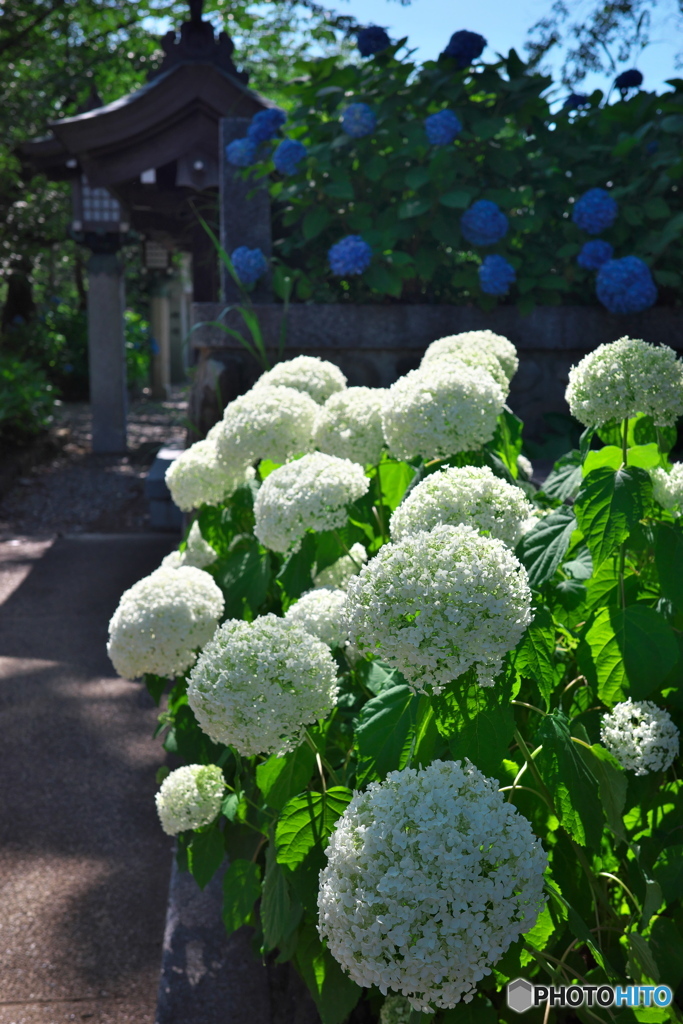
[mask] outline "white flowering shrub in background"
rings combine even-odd
[[[422,365],[385,390],[348,387],[339,371],[309,356],[279,364],[226,410],[207,440],[184,453],[174,486],[195,514],[181,550],[124,595],[111,623],[110,655],[120,673],[142,679],[158,703],[164,748],[186,766],[164,780],[157,799],[163,829],[176,836],[178,862],[204,886],[227,857],[222,914],[228,932],[253,924],[263,952],[295,963],[325,1024],[450,1024],[457,1020],[510,1024],[505,985],[519,976],[540,984],[680,984],[676,965],[683,961],[679,733],[683,720],[683,510],[680,462],[672,462],[673,423],[683,407],[681,362],[672,350],[625,338],[599,348],[572,370],[568,401],[586,427],[578,449],[563,453],[541,487],[544,459],[532,466],[519,419],[503,404],[518,363],[514,345],[488,330],[439,339],[428,348]],[[682,1006],[632,1009],[636,1018],[679,1019]],[[597,1005],[581,1011],[587,1020],[610,1024]]]
[[[187,765],[172,771],[163,782],[156,796],[157,810],[163,830],[168,835],[175,835],[186,830],[199,828],[213,822],[219,814],[225,790],[225,782],[220,767],[213,765]]]

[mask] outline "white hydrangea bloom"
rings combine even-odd
[[[506,397],[509,391],[509,380],[499,360],[489,349],[470,339],[453,344],[453,339],[440,339],[449,343],[448,347],[440,345],[439,341],[431,344],[426,351],[420,364],[420,368],[442,365],[446,361],[454,359],[474,368],[481,368],[487,371],[501,387]]]
[[[326,587],[345,590],[350,579],[359,572],[368,559],[367,549],[360,543],[356,543],[349,549],[349,553],[343,556],[329,566],[314,574],[314,588]]]
[[[285,386],[309,394],[316,403],[322,404],[333,394],[346,388],[347,379],[337,365],[317,357],[302,355],[276,364],[271,370],[264,372],[256,383],[255,388],[259,389],[264,386]]]
[[[412,1008],[410,1002],[404,997],[400,995],[389,995],[385,998],[380,1011],[379,1024],[410,1024],[410,1020],[412,1013]]]
[[[385,545],[348,585],[347,615],[350,640],[362,651],[379,654],[383,661],[399,669],[415,690],[423,693],[430,684],[436,694],[473,665],[480,685],[491,685],[501,668],[503,655],[515,647],[531,620],[531,597],[526,570],[502,541],[483,536],[469,526],[438,525],[430,532],[420,532]]]
[[[649,471],[653,484],[653,497],[663,508],[672,513],[675,517],[679,517],[683,512],[683,463],[675,463],[668,474],[662,467]]]
[[[345,590],[324,587],[315,589],[303,594],[296,603],[290,606],[285,614],[285,619],[299,624],[308,632],[317,637],[333,649],[342,646],[346,639],[346,631],[344,613],[347,597]]]
[[[531,480],[534,472],[532,462],[524,455],[520,454],[517,458],[517,468],[522,477],[527,480]]]
[[[177,551],[172,552],[162,560],[161,567],[179,568],[184,565],[203,569],[217,560],[218,556],[214,549],[202,536],[198,521],[194,521],[187,538],[186,547],[183,552]]]
[[[225,786],[222,770],[217,765],[201,765],[195,764],[182,767],[170,773],[163,782],[155,798],[158,813],[163,830],[168,835],[174,835],[190,829],[196,829],[213,821],[220,812]]]
[[[435,526],[443,523],[451,525],[465,524],[486,532],[513,548],[534,521],[534,507],[520,489],[495,476],[488,466],[480,468],[468,466],[460,468],[448,468],[429,475],[416,486],[392,514],[390,525],[392,539],[397,540],[414,533],[431,530]]]
[[[683,413],[683,362],[677,358],[675,351],[667,346],[656,346],[637,339],[623,337],[613,343],[600,345],[570,370],[568,387],[565,396],[572,414],[586,426],[599,426],[611,420],[619,421],[643,413],[651,416],[657,426],[672,426]]]
[[[211,576],[200,569],[184,566],[177,569],[162,567],[138,582],[123,594],[109,625],[108,654],[117,672],[125,678],[132,679],[147,673],[171,677],[179,675],[194,663],[197,649],[202,648],[213,636],[224,608],[224,599],[221,591]]]
[[[313,437],[318,409],[316,402],[307,394],[294,388],[262,385],[237,398],[226,406],[216,440],[219,457],[229,464],[244,461],[251,463],[261,459],[269,459],[277,463],[283,463],[292,456],[311,451],[314,446]]]
[[[223,503],[235,490],[249,479],[250,468],[245,460],[234,460],[229,464],[219,458],[216,441],[207,435],[207,438],[193,444],[171,463],[166,471],[165,480],[175,504],[183,511],[188,512],[204,504],[215,505]]]
[[[637,776],[668,770],[679,752],[679,732],[668,713],[650,701],[633,701],[629,698],[626,702],[619,703],[601,720],[601,742],[626,770],[633,770]]]
[[[318,448],[323,452],[366,465],[379,462],[384,444],[381,415],[385,393],[384,389],[364,387],[352,387],[334,394],[326,401],[319,414],[316,426],[315,441]]]
[[[402,459],[443,457],[463,451],[475,450],[492,438],[496,430],[497,418],[503,410],[505,397],[502,389],[486,371],[449,359],[443,365],[431,364],[423,369],[411,371],[388,388],[382,412],[382,421],[385,438],[392,454]]]
[[[470,1002],[478,983],[520,935],[532,929],[544,903],[543,887],[547,858],[528,821],[499,793],[499,782],[485,777],[471,762],[436,762],[429,767],[391,772],[383,783],[371,783],[366,792],[356,793],[334,829],[327,852],[328,863],[321,873],[318,902],[320,936],[327,940],[329,950],[357,985],[401,992],[415,1009],[451,1008],[462,1000]]]
[[[202,652],[189,678],[188,701],[202,730],[215,742],[233,746],[246,757],[261,754],[283,754],[296,748],[301,741],[306,725],[326,717],[335,705],[337,696],[336,665],[328,647],[296,623],[268,614],[249,623],[239,620],[229,620],[222,625]]]
[[[509,382],[517,371],[519,363],[516,348],[508,339],[489,330],[474,330],[445,337],[437,340],[429,345],[422,362],[446,356],[457,355],[461,348],[484,350],[496,358],[503,369]]]
[[[260,542],[273,551],[284,552],[291,548],[297,550],[307,530],[324,531],[342,527],[347,521],[346,507],[367,492],[369,481],[360,465],[349,460],[315,452],[275,469],[264,481],[258,492],[254,507],[255,525],[254,532]]]

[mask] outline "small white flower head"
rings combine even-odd
[[[262,385],[237,398],[226,406],[220,428],[216,435],[219,458],[232,465],[241,460],[251,463],[264,458],[280,464],[295,455],[311,451],[314,446],[313,436],[318,409],[316,402],[304,392],[288,387]]]
[[[186,547],[183,552],[177,551],[172,552],[162,560],[161,567],[179,568],[184,565],[203,569],[217,560],[218,556],[214,548],[205,541],[201,533],[198,521],[194,520],[187,538]]]
[[[320,935],[337,961],[357,985],[402,993],[416,1010],[447,1009],[472,998],[478,983],[518,937],[533,927],[544,903],[543,887],[547,858],[528,821],[500,794],[498,781],[486,777],[470,762],[436,762],[426,768],[391,772],[383,783],[372,783],[364,793],[356,793],[331,834],[326,867],[321,871],[318,901]]]
[[[123,594],[109,625],[108,654],[117,672],[124,678],[133,679],[147,673],[170,677],[180,675],[195,662],[196,654],[213,636],[224,608],[223,593],[209,574],[197,568],[184,566],[177,569],[162,567],[138,582]]]
[[[182,767],[170,773],[163,782],[155,798],[158,813],[163,830],[168,835],[173,835],[211,823],[219,814],[225,789],[225,783],[221,769],[215,765],[199,765],[195,764]]]
[[[249,475],[247,460],[234,460],[229,464],[219,459],[216,441],[208,437],[193,444],[171,463],[166,472],[165,479],[173,500],[179,509],[188,512],[203,505],[217,505],[222,503],[240,486],[246,483]]]
[[[420,368],[442,365],[446,362],[453,359],[471,367],[485,369],[501,387],[506,397],[509,391],[509,380],[498,358],[487,348],[472,340],[460,341],[457,345],[450,344],[441,348],[439,340],[429,346],[423,357]],[[453,339],[440,339],[451,343]]]
[[[650,701],[633,701],[629,698],[626,702],[618,703],[601,721],[601,740],[604,745],[626,770],[633,770],[637,776],[667,770],[679,753],[679,732],[668,713]]]
[[[356,543],[349,549],[349,553],[343,556],[329,566],[314,574],[313,584],[315,589],[323,587],[346,590],[349,580],[359,572],[368,559],[367,549],[360,543]]]
[[[266,386],[285,386],[308,394],[317,403],[322,404],[333,394],[346,389],[347,379],[337,365],[317,357],[301,355],[292,359],[278,363],[270,370],[263,373],[255,385],[256,390]]]
[[[534,470],[532,462],[524,455],[520,454],[517,458],[517,468],[522,478],[528,481],[532,479]]]
[[[477,348],[485,351],[496,358],[502,367],[509,382],[517,371],[519,363],[516,347],[506,338],[488,330],[462,332],[439,339],[428,346],[423,359],[423,363],[434,358],[441,358],[445,356],[457,355],[461,348]]]
[[[379,1024],[410,1024],[410,1020],[412,1013],[412,1008],[410,1002],[404,996],[398,995],[389,995],[385,998],[380,1011]]]
[[[653,484],[653,497],[663,508],[672,513],[675,517],[679,517],[683,512],[683,463],[675,463],[668,474],[663,468],[650,469],[650,474]]]
[[[379,461],[384,445],[381,417],[381,411],[385,394],[384,389],[364,387],[353,387],[336,393],[330,397],[320,411],[316,426],[315,441],[318,448],[325,453],[349,459],[362,465],[375,464]]]
[[[285,619],[299,624],[308,632],[321,640],[332,649],[342,646],[347,638],[344,615],[347,596],[344,590],[324,587],[311,590],[301,596],[297,602],[290,606],[285,614]]]
[[[401,459],[444,457],[463,451],[475,450],[492,438],[496,430],[497,418],[503,411],[505,396],[502,389],[486,371],[466,365],[454,359],[450,359],[441,364],[432,363],[422,369],[411,371],[388,388],[382,412],[382,421],[385,439],[392,454]]]
[[[683,413],[683,363],[672,348],[649,344],[642,340],[623,337],[613,343],[601,345],[570,369],[568,386],[565,396],[573,416],[586,426],[600,426],[609,421],[621,421],[641,413],[652,416],[656,426],[672,426]]]
[[[428,531],[438,524],[458,525],[463,524],[488,533],[513,548],[526,531],[528,521],[533,517],[534,507],[528,500],[522,490],[496,477],[488,467],[448,468],[429,475],[416,486],[392,515],[390,525],[392,539],[396,540],[421,531]]]
[[[347,506],[365,494],[369,486],[369,481],[360,465],[347,460],[316,452],[277,468],[267,477],[260,488],[254,505],[255,535],[264,546],[276,552],[284,552],[298,549],[307,530],[324,531],[342,527],[347,522]]]
[[[515,647],[531,620],[531,597],[526,570],[502,541],[483,536],[469,526],[436,525],[431,532],[420,532],[385,545],[349,584],[347,611],[349,638],[362,652],[379,654],[384,662],[399,669],[413,688],[424,693],[428,685],[437,693],[468,669],[474,666],[480,686],[492,685],[501,667],[504,654]]]
[[[306,725],[326,717],[335,705],[337,697],[336,665],[327,645],[296,623],[268,614],[249,623],[239,620],[229,620],[222,625],[202,652],[189,678],[188,700],[201,729],[215,742],[233,746],[241,755],[283,754],[296,748],[301,741]]]

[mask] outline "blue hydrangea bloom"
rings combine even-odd
[[[285,139],[280,144],[275,151],[273,158],[276,169],[282,174],[289,175],[296,173],[299,163],[306,155],[306,147],[300,141],[289,139]]]
[[[225,150],[227,160],[231,165],[244,168],[252,165],[256,158],[258,145],[250,138],[241,138],[233,141],[227,145]]]
[[[336,276],[343,277],[362,274],[370,265],[372,257],[372,251],[370,245],[359,235],[350,235],[343,238],[328,250],[328,259],[332,273]]]
[[[494,244],[503,238],[507,233],[509,225],[507,217],[494,202],[487,200],[478,200],[462,215],[460,224],[462,233],[465,239],[473,245],[486,246]]]
[[[618,205],[616,201],[604,188],[592,188],[583,194],[574,204],[572,212],[572,220],[580,228],[591,234],[597,235],[612,226],[618,214]]]
[[[250,249],[245,246],[240,246],[233,251],[230,257],[237,276],[243,285],[252,285],[267,272],[268,266],[266,258],[260,248]]]
[[[378,26],[372,25],[357,31],[357,43],[358,49],[362,57],[369,57],[385,49],[391,44],[391,40],[385,29]]]
[[[479,34],[465,30],[461,30],[454,33],[442,54],[444,56],[454,58],[460,68],[464,68],[470,65],[474,60],[480,56],[487,44],[487,40]]]
[[[575,110],[590,104],[590,98],[587,94],[571,93],[565,101],[562,108],[565,111],[570,111]]]
[[[268,109],[257,112],[252,118],[249,126],[247,130],[247,136],[257,144],[268,141],[276,137],[278,130],[287,120],[287,114],[278,108],[268,108]]]
[[[612,244],[600,239],[595,239],[585,243],[578,255],[577,260],[578,264],[583,268],[589,270],[597,270],[605,263],[613,258],[614,250]]]
[[[489,255],[484,260],[478,270],[480,285],[483,292],[490,295],[501,296],[506,295],[516,279],[516,271],[506,259],[499,255]]]
[[[621,73],[615,80],[616,87],[623,93],[627,92],[630,88],[638,88],[643,82],[643,75],[638,69],[630,69]]]
[[[610,312],[622,314],[640,312],[650,307],[656,302],[658,293],[649,268],[642,260],[634,256],[628,256],[623,258],[609,261],[602,265],[597,273],[596,290],[598,299]]]
[[[377,120],[373,111],[369,105],[361,102],[351,104],[347,107],[342,116],[341,122],[342,130],[348,135],[354,138],[358,138],[366,136],[372,133],[376,126]]]
[[[459,119],[451,110],[445,109],[427,117],[424,122],[425,131],[431,145],[442,146],[450,144],[462,132],[462,125]]]

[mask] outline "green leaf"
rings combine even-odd
[[[362,787],[369,781],[382,780],[388,772],[402,768],[414,735],[418,698],[408,685],[399,685],[384,691],[378,696],[370,700],[363,706],[356,729],[355,746],[358,753],[357,786]]]
[[[555,710],[544,718],[537,735],[537,742],[544,747],[535,760],[543,780],[553,796],[559,819],[576,842],[599,851],[603,824],[596,778],[584,763],[571,737],[568,719],[562,711]]]
[[[361,683],[374,694],[378,695],[389,689],[405,684],[405,679],[396,668],[391,667],[379,660],[361,661],[356,664],[354,671]]]
[[[671,601],[678,610],[683,611],[683,538],[679,528],[662,523],[658,523],[655,528],[655,542],[654,546],[656,566],[663,595]]]
[[[392,513],[401,502],[409,486],[415,477],[416,469],[408,463],[387,460],[379,463],[376,479],[381,490],[384,504]]]
[[[276,856],[272,838],[266,849],[266,870],[263,882],[260,909],[265,949],[274,949],[289,931],[291,904],[285,877]]]
[[[352,797],[351,791],[344,787],[331,787],[326,793],[308,792],[295,797],[286,804],[281,813],[276,828],[277,859],[280,864],[294,866],[301,862],[312,848],[317,845],[324,846],[327,838]]]
[[[281,810],[290,799],[302,791],[309,781],[315,769],[315,755],[309,745],[304,743],[295,750],[281,757],[274,755],[256,768],[256,781],[268,805],[277,810]]]
[[[414,218],[422,215],[430,210],[432,205],[430,201],[425,199],[408,200],[400,204],[398,210],[398,216],[399,220],[404,220]]]
[[[188,869],[197,882],[200,888],[204,889],[221,865],[223,861],[225,853],[223,834],[217,825],[213,825],[204,832],[195,832],[187,849]]]
[[[555,627],[552,616],[546,608],[541,607],[535,612],[533,620],[515,651],[513,657],[515,667],[521,676],[534,679],[545,701],[547,710],[550,706],[550,698],[555,682]]]
[[[315,925],[307,924],[301,928],[295,956],[296,965],[312,996],[321,1018],[322,1024],[342,1024],[359,1001],[363,990],[347,977],[337,962],[321,943]]]
[[[585,479],[575,503],[577,521],[589,547],[596,568],[628,537],[630,530],[644,514],[649,503],[652,485],[649,476],[644,470],[636,468],[619,469],[615,472],[607,468],[593,470]]]
[[[440,1011],[438,1018],[439,1024],[497,1024],[499,1019],[498,1014],[489,999],[482,993],[477,993],[469,1003],[460,1002],[457,1006],[451,1009]]]
[[[157,706],[159,705],[162,696],[165,691],[169,681],[168,678],[155,675],[151,673],[145,673],[142,678],[145,687]]]
[[[528,571],[530,585],[536,590],[551,579],[569,547],[572,534],[576,528],[576,521],[573,511],[565,506],[561,506],[536,524],[521,540],[517,547],[517,554]]]
[[[261,894],[261,870],[258,865],[250,861],[238,859],[231,863],[223,878],[223,894],[222,917],[228,936],[247,922],[253,910],[254,904]]]
[[[255,616],[265,600],[271,576],[269,554],[261,550],[255,539],[246,550],[240,549],[233,551],[212,566],[214,578],[223,593],[225,601],[225,614],[227,618],[242,619],[244,614],[245,601]]]
[[[601,449],[589,451],[582,466],[582,474],[584,477],[594,470],[605,468],[611,469],[615,471],[621,468],[623,461],[623,453],[621,448],[613,445],[607,445]]]
[[[652,196],[644,202],[643,208],[646,216],[651,219],[663,219],[668,218],[671,214],[671,209],[665,200],[660,196]]]
[[[598,782],[600,799],[607,824],[618,840],[626,841],[623,819],[627,790],[627,779],[624,771],[616,760],[605,748],[598,744],[592,744],[589,751],[578,744],[578,752],[584,759],[590,772],[595,776]]]
[[[573,935],[578,939],[586,943],[598,964],[605,972],[610,979],[617,980],[619,976],[603,953],[595,944],[593,935],[581,916],[562,894],[554,884],[546,881],[546,888],[562,909],[566,911],[568,925]]]
[[[518,691],[520,684],[515,672],[511,672],[492,687],[479,687],[470,671],[452,684],[449,689],[432,699],[438,732],[448,740],[450,752],[453,759],[468,757],[485,775],[499,778],[501,773],[501,762],[506,757],[515,726],[510,702]]]
[[[312,587],[312,570],[315,558],[316,548],[316,537],[311,533],[307,533],[304,537],[299,551],[292,554],[287,558],[276,578],[283,591],[289,603],[300,597],[302,593]]]
[[[627,939],[629,955],[628,962],[629,975],[635,979],[637,983],[659,982],[659,970],[649,947],[647,940],[636,932],[628,932]]]
[[[644,699],[657,689],[678,660],[678,646],[673,632],[661,614],[642,604],[634,604],[624,609],[611,607],[600,610],[585,634],[585,640],[590,650],[600,699],[609,706],[630,696],[637,700]]]
[[[403,280],[400,274],[392,268],[386,265],[374,264],[365,273],[363,277],[364,282],[373,290],[383,294],[387,294],[396,297],[400,297],[403,287]]]
[[[679,900],[683,891],[683,845],[673,845],[665,848],[658,856],[652,870],[654,878],[659,885],[667,903],[674,903]]]
[[[439,197],[440,204],[449,208],[460,209],[466,209],[470,204],[472,199],[473,193],[469,191],[458,189],[449,192]]]
[[[582,456],[578,450],[574,450],[561,457],[555,464],[552,471],[544,482],[542,489],[547,496],[554,500],[564,501],[574,498],[580,487],[583,479],[581,470]]]
[[[305,239],[310,240],[318,236],[330,222],[331,218],[329,213],[325,207],[321,205],[316,205],[305,214],[302,224],[302,232]]]
[[[414,167],[407,171],[405,177],[405,182],[408,187],[412,189],[418,189],[430,180],[430,172],[427,167],[419,166],[418,167]]]

